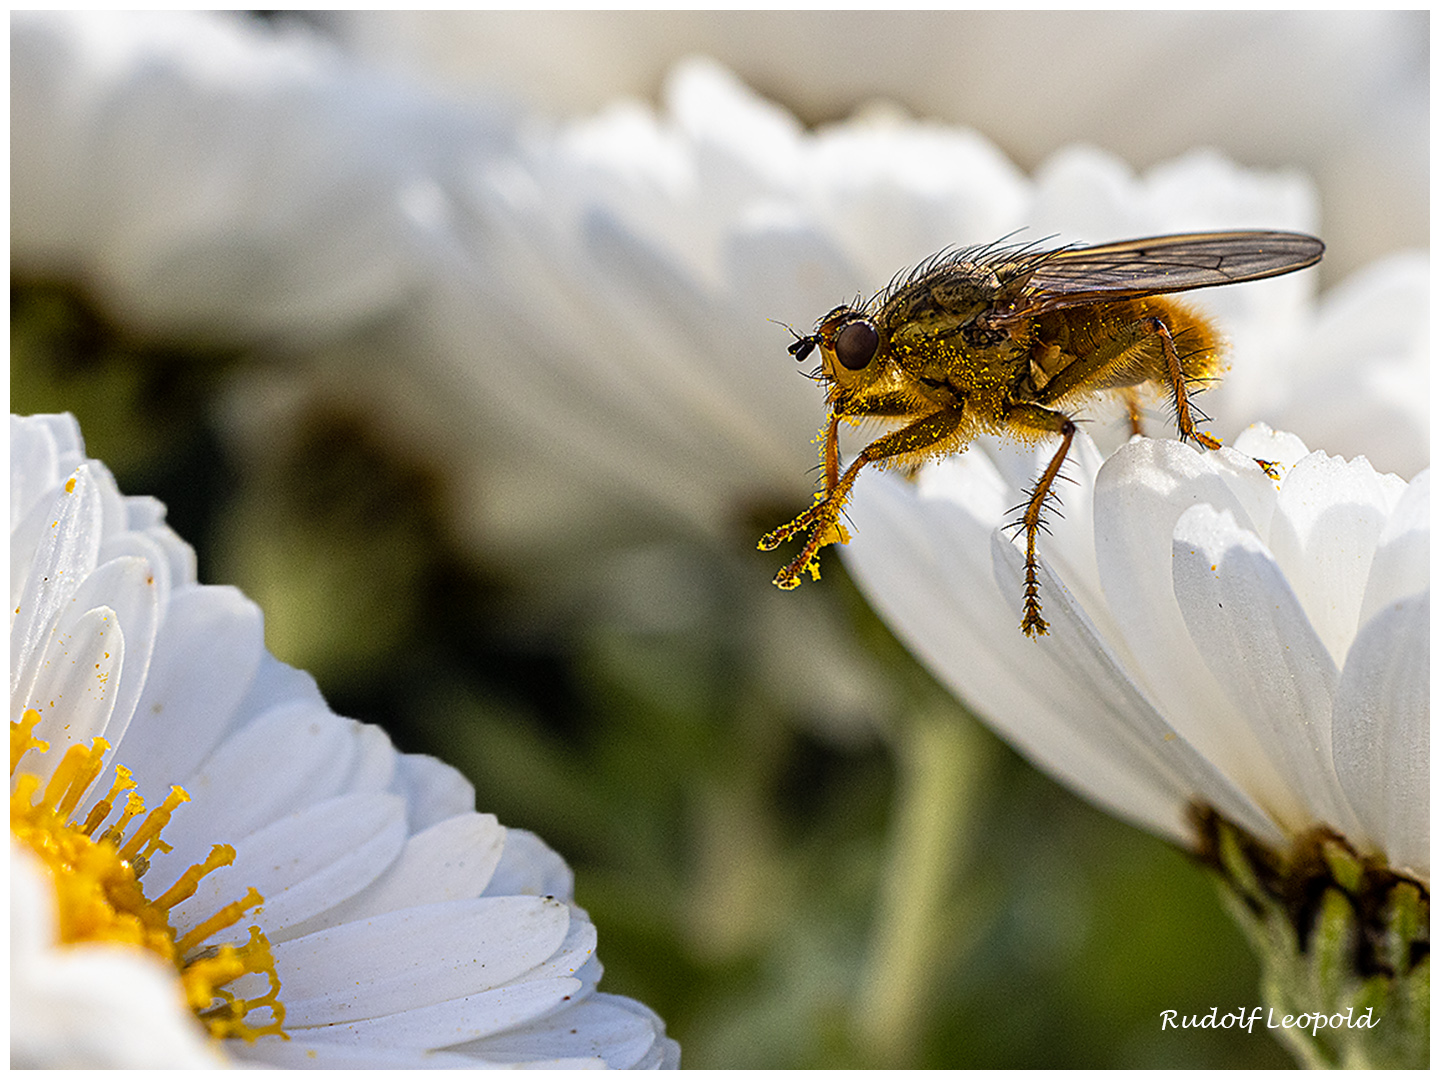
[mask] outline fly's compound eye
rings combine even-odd
[[[833,348],[836,358],[842,366],[849,370],[856,371],[864,369],[875,356],[879,343],[879,336],[873,325],[865,320],[856,320],[845,325],[836,333]]]

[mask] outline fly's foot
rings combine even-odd
[[[850,539],[847,530],[838,523],[840,503],[821,494],[816,494],[816,504],[789,523],[771,531],[761,538],[758,545],[760,550],[769,551],[802,532],[808,531],[810,535],[800,553],[776,574],[772,582],[782,590],[788,591],[798,587],[807,571],[815,581],[820,577],[818,555],[821,548],[831,543],[846,543]]]
[[[1024,607],[1021,628],[1027,637],[1034,638],[1048,634],[1048,623],[1041,617],[1041,605],[1039,599],[1039,585],[1034,573],[1034,568],[1027,563]]]

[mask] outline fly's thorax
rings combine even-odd
[[[962,263],[935,270],[897,289],[882,302],[876,315],[876,323],[893,342],[943,340],[974,324],[992,309],[1001,289],[993,274],[971,265]]]

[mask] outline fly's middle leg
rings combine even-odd
[[[1041,615],[1036,544],[1039,532],[1045,527],[1043,513],[1073,442],[1077,429],[1073,421],[1062,413],[1032,405],[1015,406],[1006,413],[1006,420],[1020,429],[1037,433],[1054,433],[1060,436],[1060,445],[1028,494],[1018,526],[1024,530],[1026,540],[1025,553],[1024,606],[1021,628],[1026,635],[1032,637],[1048,633],[1048,624]]]

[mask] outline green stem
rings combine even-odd
[[[969,843],[977,777],[982,769],[985,745],[975,721],[950,704],[930,706],[907,720],[898,733],[897,760],[900,778],[897,806],[871,944],[852,1018],[857,1042],[874,1062],[892,1068],[913,1064],[918,1054],[936,979],[942,972],[956,929],[945,916],[954,909],[955,876]]]

